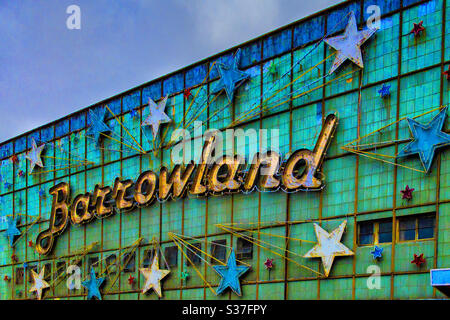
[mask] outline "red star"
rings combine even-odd
[[[416,266],[420,267],[420,265],[425,263],[425,260],[423,256],[423,253],[418,256],[415,253],[414,255],[414,259],[410,262],[416,264]]]
[[[5,275],[4,277],[4,281],[9,281],[10,279],[8,275]]]
[[[28,243],[28,247],[33,247],[33,244],[32,240],[29,240]]]
[[[404,190],[401,190],[402,195],[402,199],[406,199],[408,200],[412,199],[412,191],[416,190],[413,188],[409,188],[409,187],[407,184],[406,187]]]
[[[413,23],[413,28],[410,33],[414,33],[414,36],[417,37],[421,32],[425,30],[425,27],[423,27],[423,21],[420,21],[419,24]]]
[[[13,164],[18,163],[18,157],[15,155],[14,155],[10,157],[10,159]]]
[[[268,257],[264,263],[265,268],[269,270],[273,268],[273,260],[275,259],[270,259]]]
[[[444,71],[443,73],[446,77],[447,80],[450,80],[450,64],[448,70]]]
[[[128,279],[128,283],[131,285],[133,285],[135,281],[135,278],[134,277],[130,275]]]
[[[191,95],[192,97],[192,94],[190,88],[186,89],[185,89],[183,94],[184,98],[185,99],[187,100]]]
[[[23,170],[19,170],[18,172],[18,176],[21,177],[25,176],[24,175],[24,174]]]

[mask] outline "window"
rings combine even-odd
[[[34,279],[32,275],[32,271],[37,272],[35,273],[39,273],[37,266],[29,266],[28,269],[28,283],[33,283],[34,281]]]
[[[373,244],[374,236],[374,223],[369,221],[365,222],[359,223],[359,244],[362,245],[366,245]]]
[[[187,257],[196,265],[200,264],[201,262],[200,256],[198,256],[202,253],[199,250],[201,250],[201,243],[196,243],[194,244],[186,246],[189,248],[185,251],[187,251]],[[190,265],[189,259],[186,263],[188,265]],[[200,249],[198,250],[195,249],[195,248]]]
[[[358,223],[358,245],[371,245],[375,244],[388,243],[392,242],[392,219],[385,219],[377,221],[364,221]]]
[[[412,241],[426,239],[430,239],[434,238],[435,222],[435,214],[430,215],[423,215],[411,217],[402,217],[398,219],[398,230],[399,228],[398,237],[398,241]]]
[[[90,273],[91,268],[92,266],[95,270],[97,268],[98,264],[98,259],[99,261],[98,257],[89,257],[88,262],[88,270],[86,270]]]
[[[150,267],[153,260],[153,258],[155,254],[155,249],[148,249],[144,251],[143,266],[144,268],[148,268]]]
[[[58,263],[57,261],[56,267],[57,271],[56,269],[57,277],[63,276],[62,275],[66,270],[66,265],[65,261],[59,261]]]
[[[18,285],[22,285],[24,282],[24,268],[20,267],[19,267],[15,269],[17,270],[16,271],[15,284]]]
[[[44,279],[49,281],[51,280],[52,270],[52,263],[47,263],[45,264]]]
[[[253,243],[248,240],[244,238],[237,238],[237,243],[236,258],[241,260],[244,259],[252,259],[253,255]]]
[[[167,247],[166,246],[164,255],[169,267],[176,267],[177,265],[178,251],[178,247],[176,246],[170,246],[172,247]]]
[[[220,261],[225,262],[226,258],[226,240],[224,239],[220,240],[218,240],[212,241],[211,248],[211,256]],[[211,262],[216,262],[215,260],[211,258]]]
[[[136,257],[135,252],[131,252],[133,253],[126,253],[123,257],[123,261],[124,267],[123,271],[126,272],[135,272],[135,259]]]
[[[115,274],[117,270],[117,267],[116,262],[117,258],[116,254],[110,254],[110,255],[106,257],[105,262],[108,275],[109,274]]]

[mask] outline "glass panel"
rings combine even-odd
[[[409,219],[404,219],[399,221],[399,235],[400,241],[416,240],[415,239],[415,229],[416,219],[414,218],[407,218]]]
[[[166,261],[170,268],[171,267],[175,267],[177,266],[178,248],[177,246],[173,246],[165,248],[165,253],[164,253]]]
[[[392,242],[392,222],[390,219],[389,221],[379,222],[379,229],[378,242],[381,243],[387,243]]]
[[[199,243],[194,243],[196,244],[192,244],[192,246],[187,245],[187,257],[196,265],[200,264],[201,262],[200,256],[201,252],[200,251],[195,249],[196,248],[200,249],[201,251],[201,244]],[[186,263],[188,265],[190,265],[189,259]]]
[[[211,251],[211,255],[218,260],[223,261],[227,260],[226,259],[226,240],[224,239],[222,240],[220,240],[212,241]],[[211,259],[211,262],[214,262],[214,259]]]
[[[252,259],[253,255],[253,243],[243,238],[238,238],[237,241],[237,251],[236,258],[239,259]]]
[[[373,222],[364,222],[359,224],[359,244],[362,245],[372,244],[373,242],[373,234],[374,226]]]
[[[418,229],[419,227],[418,234],[418,239],[427,239],[432,238],[434,237],[434,233],[435,217],[433,216],[431,217],[423,217],[419,218],[418,223]]]

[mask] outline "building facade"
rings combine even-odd
[[[450,162],[448,104],[449,99],[450,25],[450,3],[445,0],[363,0],[344,2],[153,81],[144,84],[0,144],[1,167],[0,204],[0,299],[21,299],[46,299],[158,299],[158,286],[163,299],[426,299],[447,297],[440,291],[449,275],[442,275],[439,287],[432,287],[429,270],[450,268]],[[242,129],[246,132],[267,129],[269,144],[258,134],[257,151],[277,150],[270,157],[278,165],[270,180],[249,166],[254,146],[249,139],[225,144],[223,148],[245,158],[247,164],[238,168],[234,188],[230,176],[231,166],[217,166],[216,181],[211,180],[214,165],[205,166],[204,176],[199,175],[203,163],[196,163],[184,186],[162,186],[161,177],[177,170],[187,173],[189,163],[177,167],[172,155],[175,144],[171,137],[181,127],[203,143],[195,134],[195,129]],[[236,277],[241,285],[226,287],[219,267],[228,268],[234,257],[237,261]],[[159,261],[159,269],[171,271],[151,285],[145,276],[155,268],[155,261]],[[155,172],[155,185],[138,179],[147,171]],[[93,270],[99,282],[98,294],[89,284]],[[255,171],[253,185],[249,176]],[[203,186],[210,194],[198,190]]]

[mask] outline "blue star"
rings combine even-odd
[[[82,286],[84,286],[88,291],[87,299],[91,299],[96,296],[99,300],[103,300],[102,299],[99,288],[102,284],[105,279],[105,277],[99,278],[97,280],[94,268],[91,265],[90,275],[90,279],[82,282]]]
[[[382,258],[382,256],[383,248],[381,248],[375,245],[374,249],[375,250],[370,252],[373,256],[374,259],[381,258]]]
[[[28,268],[28,263],[24,262],[23,264],[23,268],[26,269]]]
[[[86,135],[89,136],[94,137],[94,139],[98,144],[101,134],[103,133],[110,132],[111,128],[104,122],[106,109],[105,108],[101,108],[96,112],[90,109],[89,111],[88,118],[88,122],[90,125],[88,129],[87,130]]]
[[[241,296],[241,290],[240,286],[239,277],[245,273],[249,268],[248,266],[236,266],[236,260],[233,248],[227,260],[227,266],[213,266],[214,269],[222,278],[219,285],[217,290],[217,294],[222,293],[229,286],[237,295]]]
[[[383,84],[382,88],[379,90],[378,91],[379,95],[380,93],[381,98],[385,98],[389,96],[390,96],[390,87],[392,86],[384,84]]]
[[[7,228],[5,232],[6,237],[9,239],[10,244],[11,248],[13,245],[15,236],[17,236],[21,235],[21,233],[17,227],[17,222],[18,224],[19,217],[14,218],[10,217],[7,217]]]
[[[11,183],[7,182],[6,183],[5,181],[4,186],[6,189],[11,189],[9,188],[13,185]]]
[[[216,66],[218,70],[220,77],[219,81],[215,88],[212,91],[212,93],[217,93],[223,89],[225,89],[228,99],[231,103],[232,99],[233,101],[234,91],[237,88],[236,83],[246,79],[251,78],[249,74],[238,69],[237,65],[240,57],[240,50],[238,49],[233,59],[231,64],[217,63]]]
[[[445,107],[426,125],[421,124],[411,118],[407,118],[409,128],[415,139],[407,145],[398,153],[397,157],[403,157],[418,153],[423,166],[427,173],[428,171],[429,173],[436,149],[442,147],[450,145],[450,135],[443,132],[442,129],[446,117],[447,107]]]

